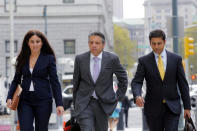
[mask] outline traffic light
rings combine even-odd
[[[196,79],[197,75],[197,74],[193,74],[192,76],[191,74],[191,79],[194,80]]]
[[[194,39],[190,37],[184,37],[184,44],[185,56],[186,60],[187,59],[189,55],[194,55]]]

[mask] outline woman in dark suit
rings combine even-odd
[[[16,60],[16,70],[15,75],[8,93],[7,100],[7,106],[10,107],[12,103],[11,100],[18,84],[21,84],[23,90],[21,95],[19,104],[17,109],[18,115],[21,131],[34,131],[33,122],[35,118],[35,131],[48,131],[48,126],[49,120],[52,110],[52,93],[54,97],[56,104],[56,110],[58,115],[62,115],[64,110],[62,104],[63,106],[62,100],[61,89],[60,84],[58,80],[56,68],[55,55],[47,39],[44,34],[37,30],[30,30],[25,36],[23,42],[21,51]]]

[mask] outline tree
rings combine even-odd
[[[135,57],[134,57],[136,53],[136,45],[135,43],[131,41],[129,34],[129,31],[126,29],[117,25],[114,25],[114,52],[118,54],[119,55],[120,61],[123,65],[127,67],[127,70],[131,69],[135,61]]]

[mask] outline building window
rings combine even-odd
[[[161,28],[161,23],[156,23],[157,28]]]
[[[75,40],[64,40],[64,54],[75,54]]]
[[[10,74],[10,65],[11,67],[10,61],[10,57],[6,57],[6,63],[5,61],[6,66],[5,64],[5,70],[6,76],[7,78]]]
[[[5,49],[6,53],[9,53],[10,51],[10,42],[11,41],[7,40],[5,42]],[[16,54],[18,46],[18,41],[16,39],[14,42],[14,51]]]
[[[187,20],[185,23],[185,26],[189,25],[188,24]]]
[[[165,9],[166,14],[167,13],[170,13],[170,9]]]
[[[161,11],[162,10],[158,9],[157,8],[156,13],[161,13]]]
[[[161,20],[161,16],[156,16],[157,21],[158,20]]]
[[[63,3],[74,3],[74,0],[63,0]]]

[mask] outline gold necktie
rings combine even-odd
[[[158,62],[158,67],[162,81],[164,78],[165,73],[164,69],[164,65],[162,60],[161,55],[159,55]]]

